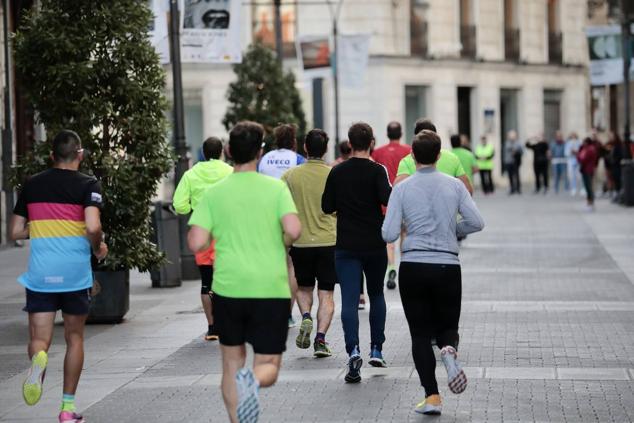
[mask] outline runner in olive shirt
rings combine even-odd
[[[209,247],[212,236],[216,243],[216,254],[214,282],[214,318],[220,340],[223,365],[222,392],[231,422],[258,421],[259,407],[258,388],[272,386],[277,379],[288,332],[288,312],[290,305],[290,292],[286,262],[286,250],[300,235],[301,227],[296,208],[286,184],[279,180],[256,173],[264,132],[262,125],[252,122],[240,122],[230,132],[229,151],[235,163],[234,173],[210,188],[201,199],[190,220],[191,228],[188,237],[189,248],[196,253]],[[254,352],[253,371],[245,367],[246,343],[252,344]]]
[[[307,162],[286,172],[282,178],[288,185],[294,200],[297,206],[302,227],[302,235],[293,245],[290,252],[298,285],[297,300],[302,316],[302,321],[296,341],[297,348],[308,349],[311,343],[310,335],[313,328],[313,320],[311,314],[314,288],[317,280],[319,305],[317,313],[317,333],[313,344],[315,358],[328,357],[332,355],[325,338],[334,313],[334,301],[333,294],[336,281],[335,261],[336,225],[336,217],[324,214],[321,208],[321,198],[331,168],[324,162],[323,157],[327,151],[328,135],[322,129],[313,129],[306,134],[304,146],[308,154]]]
[[[436,165],[437,170],[450,176],[456,177],[462,181],[469,192],[473,195],[473,189],[468,177],[457,156],[450,151],[443,149]],[[415,161],[411,154],[406,157],[399,163],[396,180],[394,182],[394,186],[417,171]],[[415,129],[415,135],[424,129],[438,133],[435,126],[429,119],[420,119],[416,122]]]

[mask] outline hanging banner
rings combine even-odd
[[[170,45],[168,29],[168,19],[169,3],[165,0],[149,0],[148,5],[154,16],[154,18],[149,29],[150,41],[159,55],[161,64],[168,64],[170,61]]]
[[[613,25],[611,26],[604,26],[588,27],[586,30],[588,41],[590,60],[590,75],[591,85],[598,86],[623,83],[624,79],[623,70],[623,57],[621,31],[620,25]]]
[[[304,79],[321,78],[328,77],[332,74],[331,65],[331,58],[330,41],[328,36],[300,36],[296,41],[296,51],[299,65]]]
[[[364,34],[356,34],[354,35],[345,35],[339,36],[338,42],[337,59],[336,64],[339,68],[339,80],[342,86],[349,88],[360,88],[364,86],[365,78],[368,65],[369,57],[370,35]]]
[[[241,12],[242,4],[241,0],[180,0],[181,20],[181,60],[185,63],[239,63],[242,59],[242,53],[240,35]]]

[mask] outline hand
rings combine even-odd
[[[94,254],[98,261],[105,259],[108,254],[108,247],[106,243],[105,242],[101,242],[99,248],[99,250],[94,252]]]

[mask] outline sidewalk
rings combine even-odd
[[[356,386],[342,383],[346,357],[338,312],[328,335],[335,356],[315,361],[309,351],[299,350],[294,345],[297,328],[291,329],[279,384],[262,392],[262,422],[470,422],[474,421],[621,422],[634,421],[634,269],[631,258],[634,246],[634,211],[599,200],[595,214],[581,212],[582,201],[561,195],[508,197],[502,193],[477,200],[488,225],[484,232],[470,237],[463,245],[463,305],[460,356],[470,378],[468,390],[459,397],[448,392],[442,366],[437,369],[444,402],[443,417],[431,419],[416,415],[411,408],[423,396],[411,357],[409,335],[397,291],[386,291],[388,306],[385,353],[389,369],[362,368],[363,382]],[[122,325],[89,327],[85,370],[78,394],[78,404],[89,422],[227,422],[218,385],[221,371],[218,344],[201,341],[205,319],[199,311],[198,282],[187,282],[180,289],[152,290],[147,276],[134,275],[131,314]],[[42,402],[29,409],[20,399],[20,387],[28,361],[23,351],[26,340],[26,318],[20,310],[23,293],[13,280],[24,266],[25,250],[0,251],[1,336],[10,341],[0,348],[0,421],[25,422],[54,421],[60,401],[61,337],[57,336]],[[368,310],[360,312],[362,355],[369,352]]]

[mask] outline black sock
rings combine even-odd
[[[320,340],[325,342],[325,333],[317,332],[315,339],[316,340]]]
[[[308,312],[304,313],[303,312],[302,318],[304,319],[308,319],[312,320],[311,314]]]
[[[208,331],[211,332],[212,332],[213,328],[213,325],[208,325]]]

